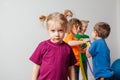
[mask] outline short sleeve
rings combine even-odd
[[[70,62],[69,66],[71,66],[75,64],[77,62],[74,54],[71,48],[70,55]]]
[[[94,41],[91,45],[89,49],[89,53],[93,56],[91,57],[95,56],[96,52],[95,49],[96,51],[96,42]]]
[[[40,65],[41,65],[42,61],[42,54],[43,46],[42,45],[44,44],[40,43],[37,47],[33,53],[30,57],[29,59],[34,63]]]

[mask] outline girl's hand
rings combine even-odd
[[[86,48],[82,49],[81,47],[80,52],[82,53],[86,53]]]
[[[88,38],[87,38],[83,40],[84,42],[85,43],[91,40]]]

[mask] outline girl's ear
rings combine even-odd
[[[75,23],[72,27],[72,29],[75,29],[76,27]]]

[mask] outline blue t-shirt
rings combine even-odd
[[[104,39],[100,38],[102,39],[94,40],[93,43],[92,42],[91,47],[89,49],[89,53],[91,54],[92,58],[93,68],[93,72],[96,79],[101,77],[108,78],[112,76],[113,74],[112,70],[111,72],[110,63],[110,51]]]

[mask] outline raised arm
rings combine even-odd
[[[88,41],[90,40],[88,39],[84,39],[83,41],[77,40],[79,41],[73,40],[72,40],[67,43],[71,46],[75,46],[80,45],[87,42]]]

